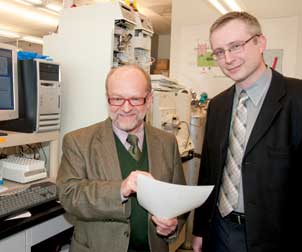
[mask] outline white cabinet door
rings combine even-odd
[[[35,245],[57,234],[66,230],[73,226],[68,222],[66,221],[63,215],[61,215],[56,217],[37,225],[28,230],[27,236],[27,240],[29,240],[31,236],[31,240],[29,241],[31,246]]]
[[[26,252],[26,238],[25,231],[23,231],[8,237],[1,240],[0,241],[0,251],[3,252],[7,251],[16,252]]]

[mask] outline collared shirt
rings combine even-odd
[[[249,98],[246,104],[247,106],[247,126],[244,147],[245,151],[250,136],[263,103],[271,83],[272,75],[272,70],[269,68],[267,68],[260,78],[252,85],[245,90]],[[237,212],[244,213],[243,187],[242,184],[242,176],[239,189],[239,196],[238,207],[234,210]],[[242,88],[236,85],[236,89],[234,97],[233,105],[232,118],[233,118],[237,106],[238,100],[239,95],[242,90]]]
[[[115,134],[119,139],[123,145],[127,150],[130,148],[130,145],[126,140],[128,136],[128,132],[122,130],[118,128],[112,123],[112,127]],[[138,138],[138,145],[140,150],[142,151],[144,138],[144,123],[141,125],[140,125],[135,134]]]
[[[112,123],[112,125],[113,131],[123,145],[127,150],[130,148],[130,145],[126,140],[128,136],[128,133],[118,128]],[[138,138],[138,145],[140,150],[142,151],[144,138],[144,123],[142,123],[142,125],[138,128],[136,133],[135,134]],[[121,202],[124,203],[128,200],[128,197],[124,197],[121,193]]]

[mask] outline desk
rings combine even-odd
[[[32,216],[27,218],[5,221],[0,222],[0,251],[8,251],[29,252],[31,251],[31,247],[59,233],[72,227],[72,225],[66,221],[63,215],[65,211],[59,203],[55,201],[30,209]],[[58,149],[59,147],[59,131],[55,131],[38,133],[19,133],[6,131],[7,135],[5,136],[0,136],[0,148],[4,148],[29,144],[49,142],[49,166],[48,175],[50,180],[54,181],[56,177],[59,165]],[[24,186],[24,185],[5,180],[5,186],[11,189],[18,187]]]
[[[72,225],[66,221],[63,215],[65,211],[60,204],[55,201],[53,201],[46,204],[30,209],[32,216],[28,218],[24,218],[20,219],[4,221],[0,222],[1,229],[0,230],[0,251],[10,251],[27,252],[31,251],[31,247],[47,239],[72,227]]]

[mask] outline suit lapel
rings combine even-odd
[[[246,155],[251,151],[256,144],[270,127],[274,119],[280,110],[281,110],[282,106],[279,101],[281,97],[283,97],[286,93],[284,84],[284,80],[283,76],[273,71],[272,81],[271,82],[270,87],[264,101],[261,109],[250,136],[248,142],[245,154]]]
[[[223,124],[221,128],[220,137],[220,149],[221,159],[219,160],[225,160],[226,156],[229,139],[229,134],[232,117],[233,102],[235,90],[235,86],[233,85],[225,94],[225,99],[221,99],[225,102],[223,104],[219,104],[219,110],[217,114],[217,117],[214,115],[217,120],[216,124],[217,123],[221,123]]]
[[[114,138],[114,135],[112,127],[112,123],[110,119],[106,119],[103,125],[104,128],[100,129],[99,132],[95,146],[96,150],[96,161],[101,163],[105,168],[103,171],[106,177],[109,179],[119,180],[122,179],[121,171],[118,158],[116,146]]]
[[[153,175],[154,178],[161,178],[161,161],[160,157],[162,156],[162,151],[160,147],[160,142],[159,137],[152,129],[147,123],[145,128],[146,130],[146,137],[148,153],[149,168],[149,172]]]

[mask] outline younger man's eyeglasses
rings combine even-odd
[[[231,44],[229,48],[225,49],[221,48],[215,49],[212,54],[213,58],[216,60],[220,60],[225,58],[226,51],[233,55],[234,54],[239,53],[243,51],[245,45],[254,38],[259,36],[262,34],[256,34],[254,35],[248,39],[244,41],[236,41]]]

